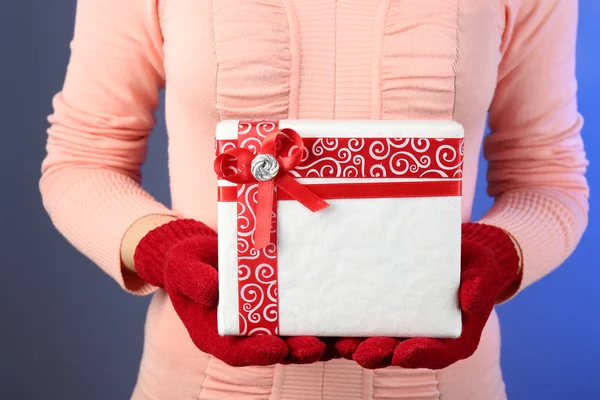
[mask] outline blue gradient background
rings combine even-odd
[[[55,231],[42,207],[37,185],[46,137],[46,117],[51,111],[51,96],[61,88],[68,59],[76,0],[3,0],[0,12],[0,125],[2,137],[0,148],[0,315],[0,399],[85,399],[89,400],[128,399],[134,385],[141,354],[144,317],[148,299],[129,296],[71,246]],[[561,268],[499,309],[503,337],[502,364],[510,400],[600,399],[599,379],[600,337],[600,266],[598,249],[600,245],[599,202],[592,189],[590,224],[578,249]],[[600,1],[582,0],[580,6],[580,24],[578,46],[578,69],[580,109],[586,121],[583,133],[591,166],[587,177],[593,189],[600,184],[599,171],[594,162],[600,159],[600,67]],[[151,138],[149,162],[145,165],[146,188],[160,200],[169,203],[165,148],[166,140],[162,108],[155,134]],[[484,169],[482,167],[473,217],[480,217],[492,203],[485,193]]]

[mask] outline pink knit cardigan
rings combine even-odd
[[[584,173],[587,164],[580,135],[582,121],[576,103],[575,46],[578,2],[562,0],[398,0],[161,0],[79,0],[71,58],[63,90],[56,95],[40,185],[45,206],[60,233],[131,293],[148,294],[156,289],[122,270],[119,249],[124,233],[136,220],[151,213],[191,217],[216,226],[216,179],[212,170],[215,125],[219,120],[236,118],[315,119],[455,119],[466,129],[463,219],[470,220],[480,146],[489,162],[488,191],[496,201],[482,221],[505,229],[515,237],[523,250],[524,274],[521,290],[559,266],[577,245],[587,223],[588,189]],[[373,372],[362,370],[349,361],[334,361],[306,366],[281,366],[235,370],[194,348],[164,293],[157,291],[149,311],[144,358],[134,397],[163,399],[211,398],[257,399],[300,398],[455,398],[484,399],[503,398],[503,385],[498,366],[499,343],[496,317],[493,313],[476,355],[443,371],[387,369]],[[153,127],[159,91],[165,84],[172,210],[157,202],[140,185],[140,167],[145,160],[147,139]],[[488,113],[492,135],[482,137]]]

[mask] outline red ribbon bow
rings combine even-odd
[[[238,184],[245,184],[258,182],[257,207],[256,215],[257,221],[254,236],[255,244],[257,249],[262,249],[270,243],[271,225],[271,214],[275,197],[275,186],[286,193],[292,198],[298,201],[313,212],[319,211],[329,206],[326,202],[297,181],[289,172],[301,163],[305,144],[299,134],[291,129],[287,128],[267,135],[263,141],[258,155],[272,155],[278,164],[279,169],[275,176],[267,180],[257,180],[252,171],[252,161],[257,157],[250,150],[239,147],[226,150],[217,157],[214,164],[215,171],[219,178]],[[282,142],[287,139],[291,140],[297,148],[291,155],[285,157],[278,154],[282,147]],[[236,168],[231,168],[232,163],[237,162]]]

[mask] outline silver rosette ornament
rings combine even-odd
[[[273,155],[269,154],[259,154],[251,161],[251,172],[254,177],[259,181],[267,181],[272,179],[277,176],[280,168],[279,164],[277,160]]]

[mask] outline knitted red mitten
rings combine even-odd
[[[140,277],[153,285],[163,288],[168,292],[174,308],[185,326],[194,344],[202,351],[212,355],[233,366],[263,365],[275,364],[287,360],[298,363],[314,362],[320,359],[326,346],[316,338],[289,338],[285,340],[278,337],[265,335],[250,337],[219,336],[217,328],[218,274],[216,269],[217,263],[217,236],[214,231],[198,221],[187,219],[183,219],[170,222],[151,231],[143,238],[137,247],[134,257],[135,266]]]
[[[378,368],[393,365],[409,368],[418,368],[441,369],[472,355],[478,346],[482,331],[497,300],[520,279],[520,257],[510,236],[500,228],[476,223],[465,223],[462,227],[462,254],[461,283],[459,295],[463,326],[461,337],[454,339],[412,338],[402,341],[394,338],[378,337],[363,340],[355,338],[340,339],[335,346],[343,357],[353,359],[366,368]]]

